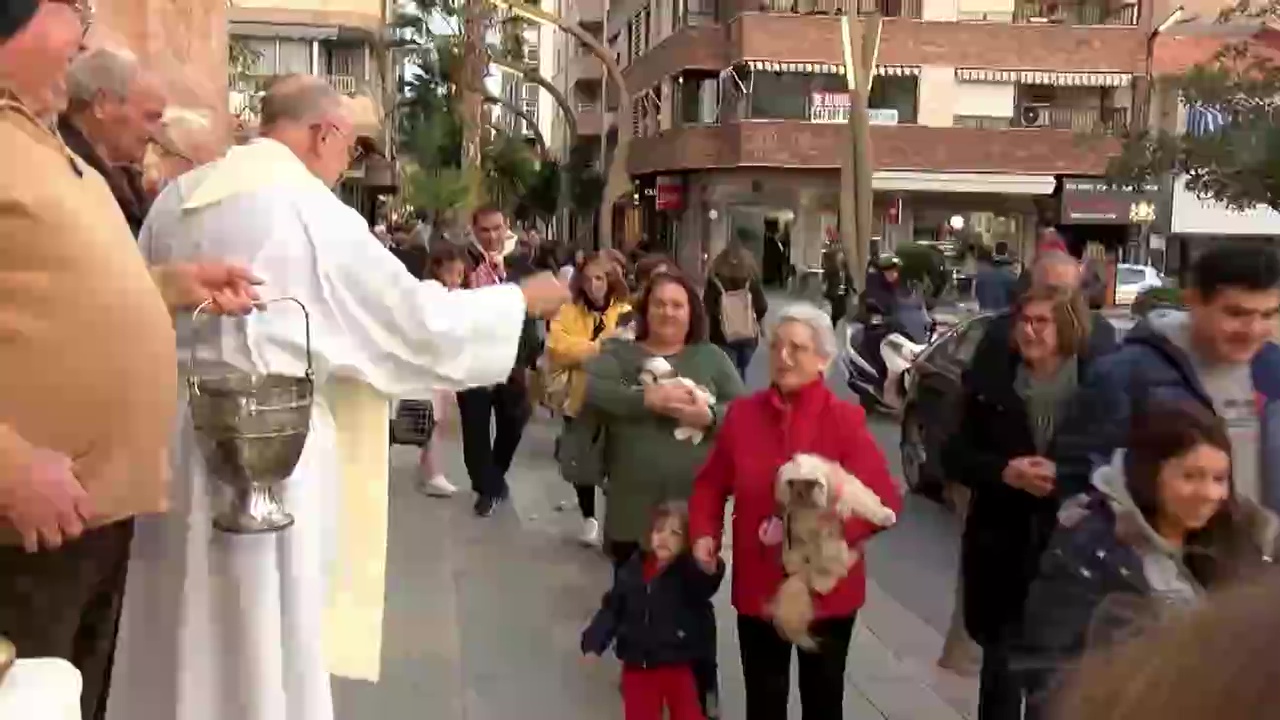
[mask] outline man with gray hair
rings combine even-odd
[[[308,311],[309,338],[298,308],[283,303],[229,322],[178,318],[179,356],[200,358],[199,372],[299,376],[313,370],[316,392],[305,449],[283,492],[296,522],[251,534],[224,534],[212,528],[212,514],[223,508],[220,482],[207,469],[188,413],[181,413],[172,450],[172,512],[139,520],[125,598],[108,720],[333,720],[329,673],[375,682],[379,676],[387,524],[389,399],[502,383],[512,372],[526,314],[548,317],[568,299],[568,290],[549,274],[531,276],[522,283],[450,292],[437,282],[421,282],[371,236],[367,221],[332,192],[351,160],[356,133],[341,96],[321,78],[293,75],[273,82],[262,102],[261,137],[171,182],[157,199],[139,237],[139,248],[154,263],[204,256],[248,264],[276,297],[296,298]]]
[[[141,183],[141,167],[149,146],[161,127],[166,101],[158,82],[141,68],[136,58],[128,52],[99,47],[80,55],[69,68],[67,80],[68,108],[59,119],[58,128],[67,145],[106,179],[135,236],[141,228],[150,204]]]

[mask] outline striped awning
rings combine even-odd
[[[1134,74],[1117,72],[1091,72],[989,69],[985,68],[957,68],[955,74],[956,80],[964,82],[1011,83],[1079,87],[1111,87],[1116,88],[1129,86],[1134,78]]]
[[[779,73],[826,74],[843,76],[845,73],[843,65],[828,63],[785,62],[766,60],[747,60],[746,65],[754,71]],[[876,65],[875,74],[880,76],[899,77],[918,76],[921,70],[919,65]]]

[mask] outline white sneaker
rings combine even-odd
[[[593,518],[588,518],[583,521],[582,529],[578,539],[581,544],[589,547],[593,547],[600,544],[600,529],[599,522]]]
[[[457,488],[453,485],[442,475],[437,475],[428,480],[418,479],[417,488],[420,492],[432,497],[450,497],[457,493]]]

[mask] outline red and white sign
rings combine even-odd
[[[655,203],[656,209],[662,211],[677,211],[683,209],[683,185],[681,176],[657,176],[655,183],[656,194]]]

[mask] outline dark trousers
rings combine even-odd
[[[14,643],[20,657],[56,657],[68,660],[83,674],[82,715],[85,720],[104,719],[134,523],[131,519],[92,530],[57,549],[28,554],[20,547],[0,545],[0,633]]]
[[[983,646],[983,655],[979,678],[979,691],[978,720],[1023,720],[1023,689],[1021,681],[1011,668],[1010,654],[1006,643],[990,643]]]
[[[755,353],[759,341],[755,339],[728,342],[718,346],[726,353],[737,369],[741,378],[745,379],[747,370]]]
[[[483,497],[498,498],[506,497],[508,490],[506,478],[531,412],[527,394],[523,388],[513,383],[508,382],[492,386],[471,389],[457,393],[464,459],[473,491]]]
[[[579,507],[583,518],[586,519],[592,519],[596,517],[596,489],[594,485],[575,485],[574,487]],[[563,424],[564,432],[567,432],[573,421],[573,417],[566,415],[563,420]],[[559,457],[559,440],[557,440],[556,456]]]
[[[705,608],[705,620],[710,631],[708,657],[691,665],[698,688],[703,713],[710,720],[719,719],[718,664],[716,652],[715,614],[713,606],[708,602]],[[642,549],[640,543],[632,541],[621,541],[607,540],[604,546],[605,552],[611,560],[615,573]]]
[[[771,622],[764,619],[739,614],[737,623],[746,697],[746,720],[786,720],[790,686],[790,669],[793,645],[781,637]],[[818,620],[812,625],[811,633],[817,642],[817,649],[813,652],[799,650],[799,686],[803,720],[840,720],[843,716],[843,700],[847,654],[857,614],[846,617]]]

